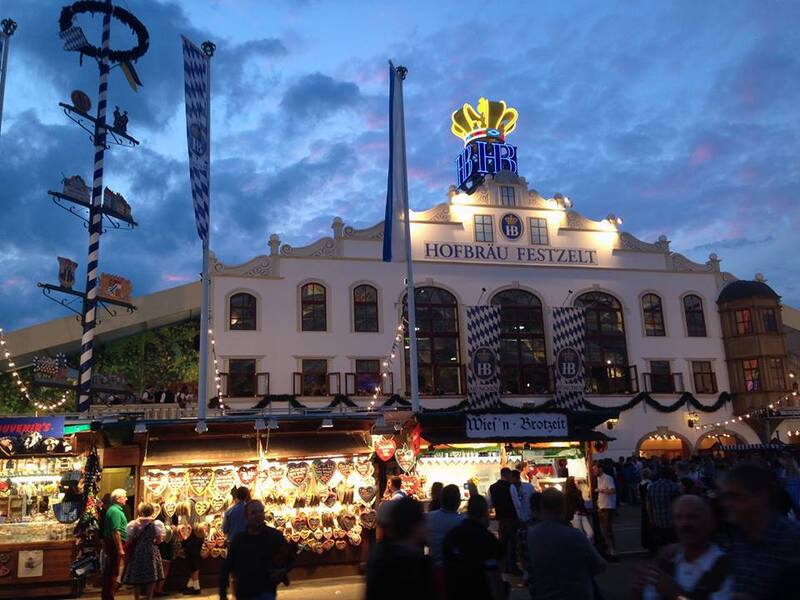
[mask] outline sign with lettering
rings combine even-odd
[[[522,236],[523,230],[522,220],[516,215],[511,213],[502,216],[500,220],[500,227],[501,231],[506,238],[511,241],[516,241]]]
[[[44,437],[60,438],[63,437],[65,418],[62,416],[53,416],[49,417],[22,417],[4,418],[0,419],[0,435],[10,437],[22,436],[29,433],[37,433]]]
[[[507,245],[447,242],[424,242],[422,257],[415,256],[416,259],[452,262],[469,262],[504,263],[530,265],[596,266],[598,263],[598,250],[570,248],[556,248],[536,246],[511,246]]]
[[[462,189],[466,188],[471,180],[477,176],[494,175],[503,170],[511,171],[514,175],[518,173],[517,154],[517,148],[509,144],[483,141],[476,141],[466,146],[456,159],[458,187]]]
[[[494,439],[506,438],[517,439],[568,437],[569,431],[567,415],[555,413],[523,413],[515,414],[504,414],[466,415],[466,437],[471,438]]]

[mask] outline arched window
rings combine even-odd
[[[629,391],[631,387],[628,374],[627,352],[622,307],[618,300],[609,294],[598,292],[588,292],[578,297],[575,302],[575,307],[585,308],[586,324],[585,351],[585,367],[587,382],[587,391],[597,393],[618,393]]]
[[[234,294],[229,298],[229,330],[255,330],[257,322],[257,301],[256,297],[248,293],[243,292]]]
[[[434,287],[421,287],[415,289],[415,298],[418,351],[418,376],[420,393],[430,395],[457,394],[461,391],[458,308],[456,298],[448,291]],[[403,310],[405,327],[406,384],[410,383],[410,357],[407,318],[407,298],[404,298]]]
[[[378,321],[378,296],[376,288],[370,285],[365,284],[357,286],[353,290],[354,331],[359,332],[376,332],[379,330]]]
[[[665,330],[661,298],[658,295],[651,293],[643,295],[641,300],[644,322],[645,335],[649,337],[656,337],[665,336]]]
[[[301,291],[301,327],[302,331],[327,331],[326,293],[326,289],[322,284],[316,283],[309,283],[302,286]]]
[[[683,303],[687,332],[688,337],[706,337],[707,334],[702,300],[698,295],[688,294],[683,299]]]
[[[501,393],[522,394],[543,393],[548,390],[548,383],[542,306],[541,302],[534,294],[521,290],[507,290],[500,292],[493,297],[491,303],[500,307],[501,317],[500,359],[501,369]]]

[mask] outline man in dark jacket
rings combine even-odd
[[[495,510],[495,518],[498,522],[499,541],[503,549],[503,570],[507,573],[519,574],[519,570],[516,565],[516,537],[519,527],[519,523],[511,495],[511,469],[505,467],[500,470],[500,479],[489,487],[489,499]]]
[[[249,501],[245,509],[247,528],[232,541],[220,575],[219,596],[221,600],[227,600],[227,591],[229,576],[234,575],[236,595],[237,600],[275,600],[278,583],[286,580],[288,570],[291,566],[290,548],[283,536],[277,530],[266,525],[264,519],[264,506],[259,500]]]

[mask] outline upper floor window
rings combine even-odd
[[[655,360],[649,361],[650,367],[650,387],[652,392],[657,393],[669,393],[673,392],[673,382],[670,362],[663,360]]]
[[[622,307],[619,301],[609,294],[601,292],[588,292],[575,299],[575,306],[585,309],[586,326],[585,347],[585,362],[588,391],[598,393],[617,393],[627,391],[632,387],[628,369],[626,341]]]
[[[301,327],[302,331],[327,331],[326,291],[326,287],[318,283],[309,283],[302,286],[301,291]]]
[[[688,337],[707,337],[702,300],[698,295],[689,294],[683,298],[684,312],[687,330]]]
[[[655,294],[649,293],[642,296],[642,307],[644,320],[645,336],[665,336],[665,330],[661,298]]]
[[[228,380],[228,395],[232,397],[247,397],[256,395],[256,359],[229,359],[228,364],[229,369]]]
[[[357,332],[375,332],[379,331],[378,318],[378,294],[376,288],[370,285],[364,284],[353,289],[354,330]]]
[[[516,207],[517,205],[515,190],[514,186],[500,186],[500,202],[501,206],[508,207]]]
[[[735,319],[736,335],[745,335],[752,334],[753,332],[751,313],[750,309],[739,309],[735,311]]]
[[[355,362],[355,395],[371,395],[381,387],[381,381],[380,360],[374,359],[357,359]]]
[[[716,378],[713,369],[711,361],[691,361],[695,392],[699,394],[709,394],[717,392]]]
[[[782,358],[768,358],[768,365],[771,382],[771,388],[777,390],[782,391],[786,389],[786,385],[783,362]]]
[[[231,296],[229,302],[229,330],[255,330],[257,319],[257,300],[252,294],[241,292]]]
[[[328,395],[327,376],[327,359],[302,359],[302,395],[307,396],[321,396]]]
[[[762,317],[764,332],[769,333],[778,333],[778,324],[777,317],[775,309],[762,309]]]
[[[493,242],[493,230],[492,217],[489,215],[474,215],[475,240],[478,242]]]
[[[529,221],[531,240],[531,245],[549,245],[549,241],[547,225],[547,221],[545,218],[531,217]]]
[[[761,390],[760,375],[760,371],[757,359],[751,359],[742,361],[743,376],[745,385],[745,390],[749,392]]]

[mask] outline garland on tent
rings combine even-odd
[[[594,410],[617,410],[621,412],[629,410],[643,402],[648,406],[660,412],[669,413],[674,412],[688,405],[699,411],[709,413],[715,412],[723,407],[726,403],[731,401],[731,395],[727,392],[722,392],[714,403],[710,405],[705,405],[698,401],[690,392],[684,392],[676,402],[669,404],[662,404],[655,400],[646,392],[641,392],[624,404],[616,406],[606,406],[594,404],[585,399],[583,403],[585,407]]]
[[[99,485],[102,474],[102,470],[96,446],[93,444],[86,461],[83,478],[83,485],[82,498],[79,512],[80,516],[74,530],[74,534],[77,540],[77,550],[76,559],[72,565],[72,576],[78,578],[99,570],[100,516],[99,510],[101,503],[98,497]]]

